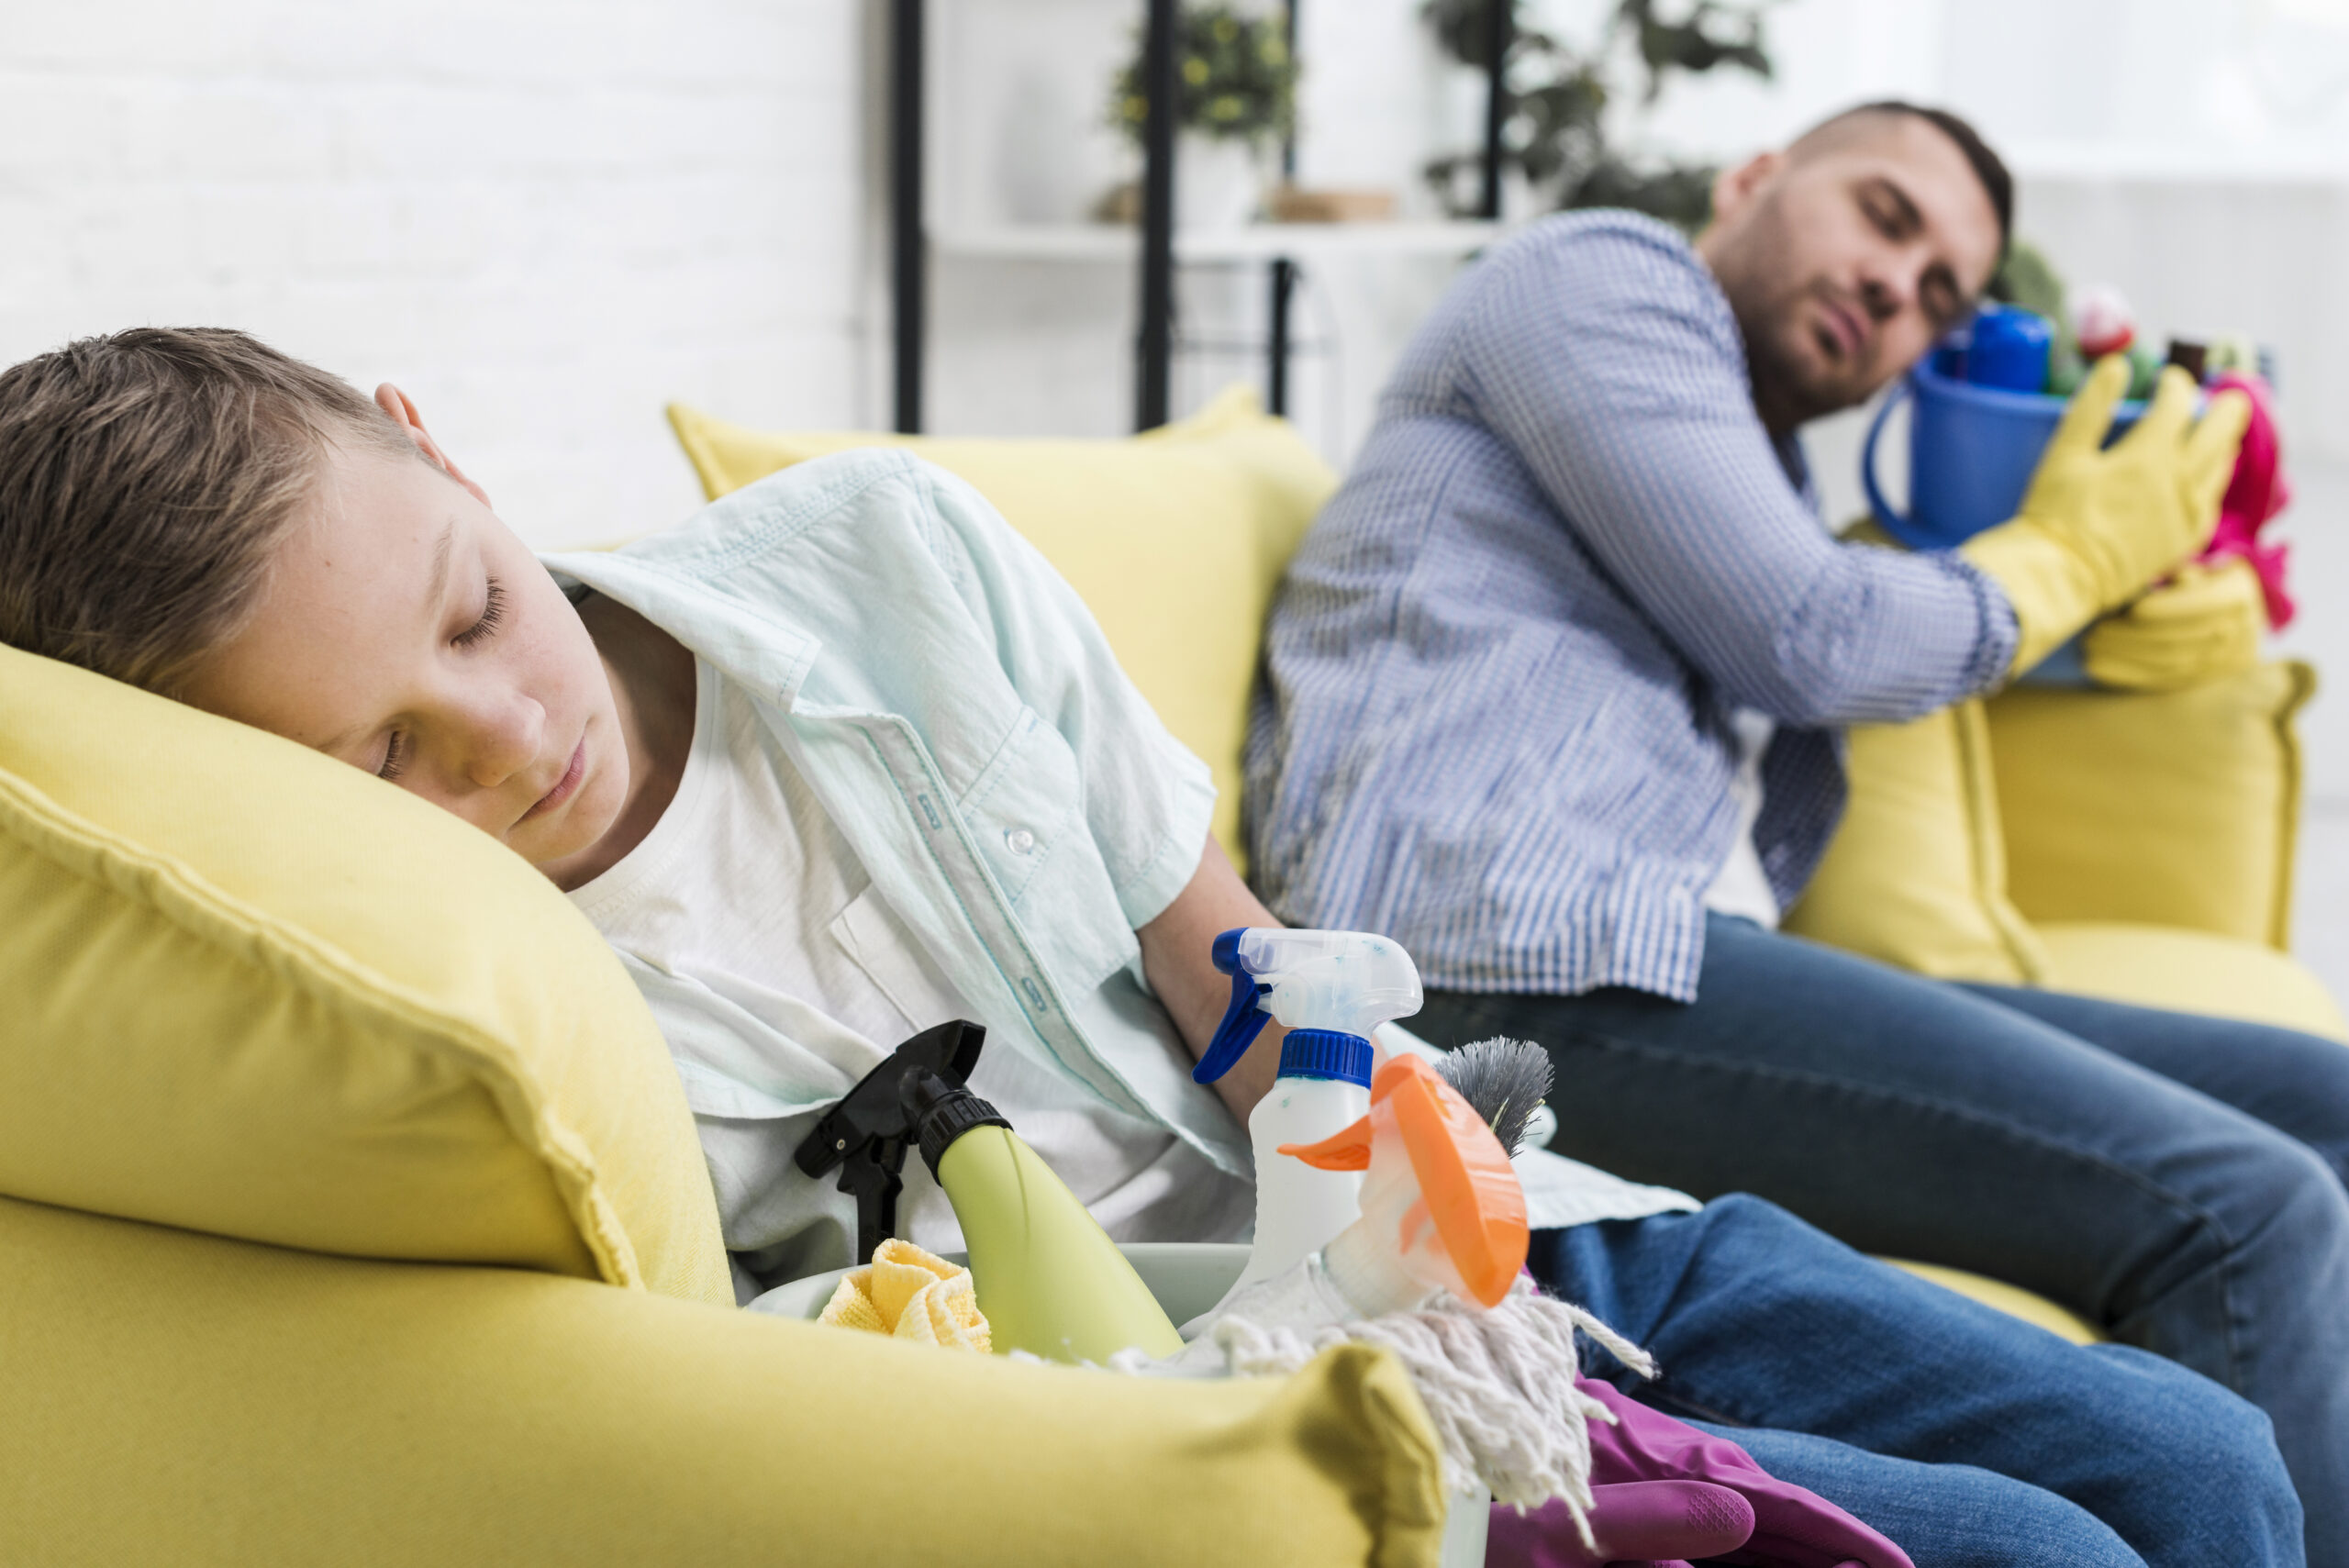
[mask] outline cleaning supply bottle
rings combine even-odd
[[[1225,1298],[1292,1266],[1321,1247],[1357,1218],[1360,1178],[1350,1173],[1319,1170],[1275,1152],[1284,1143],[1313,1143],[1354,1122],[1368,1110],[1374,1058],[1370,1034],[1379,1024],[1416,1013],[1422,1004],[1421,982],[1409,954],[1389,940],[1364,932],[1250,928],[1225,931],[1213,943],[1213,962],[1234,980],[1230,1007],[1194,1073],[1196,1082],[1213,1083],[1230,1070],[1273,1017],[1287,1027],[1276,1082],[1249,1117],[1257,1188],[1255,1240],[1248,1265]]]
[[[1024,1351],[1051,1361],[1105,1364],[1117,1352],[1135,1347],[1152,1358],[1181,1351],[1184,1342],[1156,1299],[1090,1213],[988,1102],[930,1071],[907,1072],[900,1085],[907,1123],[926,1163],[954,1208],[966,1244],[978,1305],[989,1325],[995,1351]]]
[[[1291,1159],[1324,1173],[1366,1173],[1356,1217],[1319,1251],[1239,1294],[1175,1356],[1145,1370],[1176,1377],[1293,1370],[1331,1344],[1355,1339],[1397,1352],[1436,1423],[1450,1497],[1442,1551],[1444,1568],[1484,1564],[1491,1500],[1523,1508],[1566,1496],[1570,1520],[1588,1503],[1591,1442],[1585,1423],[1590,1403],[1574,1391],[1576,1333],[1586,1333],[1631,1367],[1652,1372],[1647,1356],[1581,1308],[1541,1295],[1520,1273],[1531,1242],[1523,1192],[1508,1153],[1485,1117],[1420,1056],[1398,1052],[1374,1073],[1368,1113],[1319,1142],[1278,1148],[1266,1165]]]
[[[1364,1318],[1413,1309],[1439,1288],[1463,1302],[1491,1309],[1508,1294],[1527,1256],[1531,1238],[1523,1193],[1508,1153],[1485,1120],[1430,1064],[1415,1056],[1398,1056],[1383,1064],[1375,1079],[1368,1115],[1330,1137],[1309,1145],[1286,1144],[1278,1152],[1320,1170],[1366,1171],[1357,1218],[1323,1248],[1319,1263],[1331,1284],[1353,1310]]]
[[[1966,380],[1975,384],[2029,394],[2040,394],[2046,385],[2055,335],[2053,324],[2036,313],[2015,306],[1992,304],[1980,306],[1973,319],[1966,358]]]

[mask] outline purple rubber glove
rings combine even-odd
[[[1578,1376],[1576,1388],[1605,1405],[1617,1417],[1614,1426],[1590,1421],[1593,1487],[1666,1480],[1697,1480],[1738,1492],[1752,1507],[1753,1534],[1740,1548],[1718,1554],[1729,1562],[1780,1568],[1840,1568],[1855,1562],[1865,1568],[1914,1568],[1909,1557],[1892,1541],[1817,1495],[1769,1476],[1743,1449],[1642,1405],[1606,1384]]]
[[[1744,1545],[1753,1532],[1754,1511],[1743,1496],[1731,1488],[1696,1481],[1664,1480],[1595,1486],[1589,1518],[1598,1551],[1585,1547],[1562,1498],[1523,1514],[1508,1506],[1495,1505],[1489,1525],[1485,1568],[1599,1568],[1617,1563],[1653,1563],[1662,1568],[1686,1568],[1688,1559],[1719,1557]]]

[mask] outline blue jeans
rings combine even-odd
[[[1661,1375],[1645,1384],[1595,1348],[1585,1365],[1642,1400],[1740,1443],[1771,1473],[1820,1494],[1889,1536],[1923,1568],[2032,1565],[2243,1568],[2303,1562],[2301,1512],[2262,1412],[2203,1377],[2139,1351],[2110,1345],[2084,1349],[1855,1252],[1761,1199],[1733,1195],[1693,1213],[1536,1232],[1529,1262],[1545,1286],[1583,1305],[1655,1355]]]
[[[1856,1248],[1974,1270],[2033,1289],[2080,1313],[2114,1339],[2183,1362],[2263,1407],[2306,1507],[2309,1558],[2325,1568],[2349,1568],[2349,1048],[2289,1031],[2039,992],[1937,983],[1726,917],[1710,917],[1696,1004],[1612,988],[1575,997],[1439,994],[1409,1026],[1442,1046],[1504,1033],[1542,1041],[1558,1069],[1556,1150],[1622,1174],[1708,1196],[1738,1189],[1768,1197]]]

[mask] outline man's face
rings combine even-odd
[[[390,780],[496,837],[555,880],[615,824],[629,796],[629,762],[607,669],[577,613],[536,559],[472,488],[417,456],[330,449],[306,516],[281,547],[257,611],[244,630],[205,658],[184,695],[193,705],[287,737]]]
[[[1995,210],[1960,149],[1936,127],[1911,115],[1865,116],[1814,150],[1767,155],[1723,176],[1716,191],[1716,221],[1697,244],[1727,295],[1745,339],[1757,408],[1774,432],[1861,402],[1916,361],[1938,337],[1965,316],[1995,269],[2000,241]]]

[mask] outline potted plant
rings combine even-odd
[[[1279,18],[1247,15],[1228,3],[1185,6],[1177,29],[1175,200],[1177,225],[1187,228],[1228,228],[1247,222],[1260,201],[1264,152],[1292,134],[1297,70]],[[1138,29],[1135,55],[1113,80],[1111,121],[1139,147],[1143,139],[1148,111],[1141,39]]]
[[[1640,158],[1610,141],[1607,110],[1617,95],[1611,78],[1628,53],[1644,75],[1640,101],[1652,106],[1675,73],[1701,74],[1726,66],[1768,79],[1774,73],[1763,28],[1763,13],[1776,0],[1700,0],[1667,6],[1659,0],[1615,0],[1592,43],[1578,47],[1536,27],[1512,27],[1505,65],[1503,171],[1522,177],[1537,200],[1558,207],[1622,206],[1651,214],[1694,232],[1709,219],[1713,169],[1700,164]],[[1490,47],[1493,0],[1425,0],[1421,14],[1446,54],[1463,65],[1483,68]],[[1432,159],[1423,171],[1442,204],[1455,217],[1475,216],[1480,197],[1481,153],[1458,153]]]

